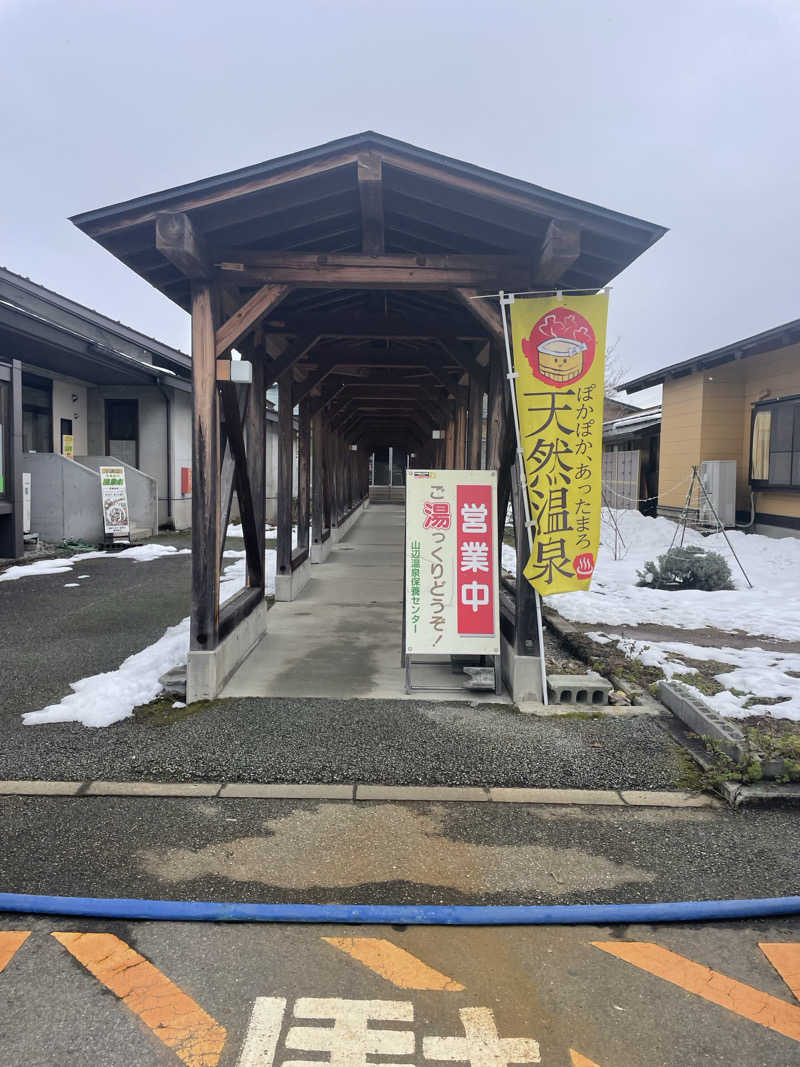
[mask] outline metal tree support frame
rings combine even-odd
[[[237,656],[246,656],[264,612],[264,390],[280,382],[277,558],[279,583],[289,599],[326,554],[326,543],[368,495],[368,456],[375,448],[394,447],[414,453],[418,467],[472,468],[481,464],[497,471],[499,509],[507,505],[513,435],[506,412],[500,346],[508,343],[505,310],[473,297],[480,292],[555,286],[601,288],[665,233],[662,227],[432,152],[371,131],[77,216],[75,224],[192,315],[193,375],[193,560],[190,673],[203,654],[220,651],[211,692]],[[241,507],[248,586],[220,607],[220,564],[233,490]],[[514,656],[541,651],[541,608],[534,614],[522,579],[517,607],[503,614],[514,630]],[[254,368],[248,399],[226,375],[234,347]],[[300,474],[295,507],[292,453],[297,433]],[[291,544],[294,510],[303,528],[297,550]],[[485,451],[480,418],[485,393],[489,398]],[[313,539],[308,543],[306,531],[309,512]],[[297,427],[290,415],[300,405]]]
[[[680,528],[680,547],[683,547],[688,520],[688,516],[695,484],[699,487],[700,492],[708,504],[716,520],[718,531],[722,532],[723,536],[747,583],[749,588],[754,588],[730,540],[713,503],[706,489],[697,465],[692,466],[692,475],[683,510],[670,544],[670,550],[674,545],[678,532]]]

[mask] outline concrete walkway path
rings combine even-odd
[[[369,507],[356,525],[333,550],[325,563],[313,567],[311,580],[295,601],[275,604],[268,617],[268,634],[235,672],[220,695],[224,697],[318,697],[392,699],[404,699],[404,672],[401,666],[403,582],[404,508],[395,504]],[[464,676],[451,674],[448,657],[443,662],[415,665],[413,677],[414,686],[435,686],[422,692],[426,699],[467,699],[477,702],[509,702],[509,698],[463,690]]]

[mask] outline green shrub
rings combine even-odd
[[[658,558],[657,562],[647,560],[643,570],[637,572],[639,586],[648,586],[653,588],[678,590],[695,589],[706,591],[729,590],[734,588],[728,563],[720,554],[696,546],[672,547]]]

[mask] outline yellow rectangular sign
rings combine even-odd
[[[531,519],[535,524],[533,550],[524,574],[541,596],[589,588],[596,561],[600,533],[603,406],[607,293],[584,296],[517,297],[511,307],[511,315],[516,393]]]

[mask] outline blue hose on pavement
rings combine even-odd
[[[21,913],[113,919],[224,922],[263,922],[431,925],[549,925],[643,923],[745,919],[800,914],[800,896],[749,899],[617,904],[504,906],[390,905],[363,905],[178,901],[117,898],[64,897],[0,892],[0,911]]]

